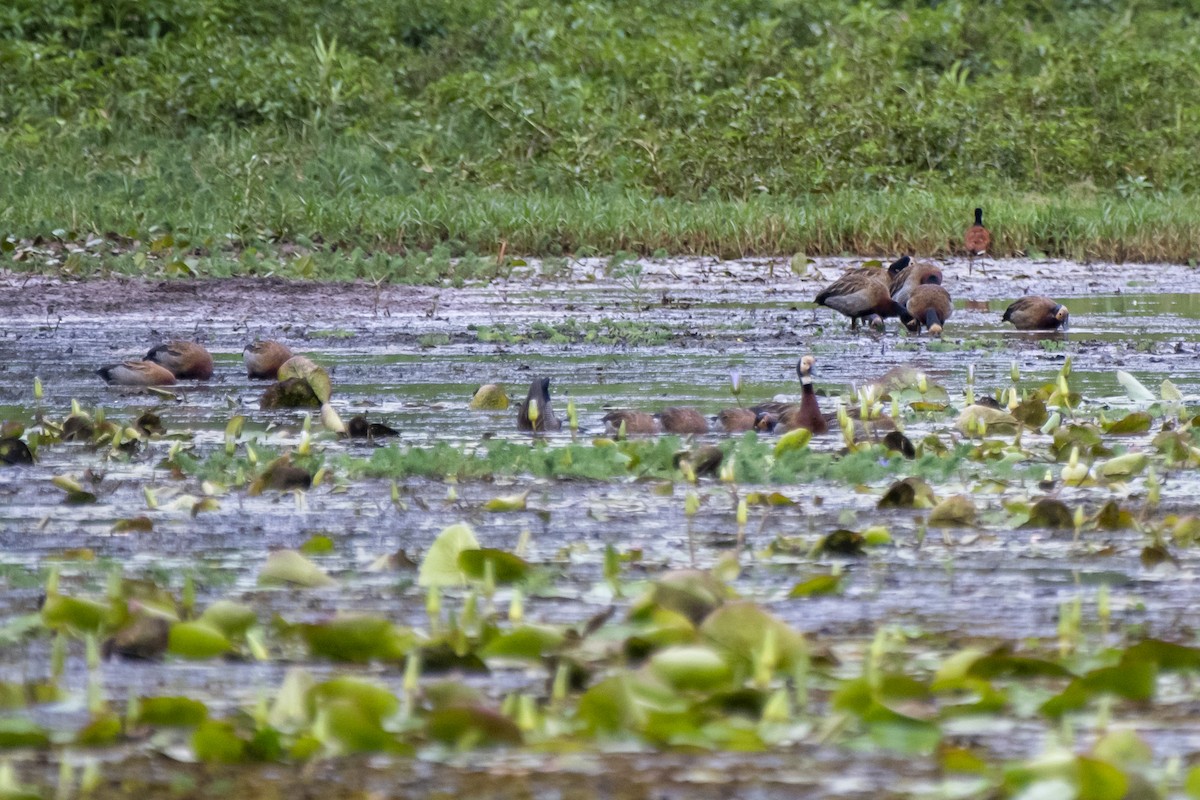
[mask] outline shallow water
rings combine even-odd
[[[1013,361],[1027,386],[1051,381],[1070,354],[1073,389],[1114,417],[1133,407],[1113,375],[1125,368],[1154,391],[1166,376],[1194,403],[1200,394],[1200,295],[1178,293],[1195,279],[1185,267],[993,262],[968,278],[963,263],[943,264],[957,308],[940,343],[920,338],[849,331],[843,318],[805,302],[847,263],[829,259],[800,280],[781,262],[666,262],[648,265],[637,288],[604,278],[602,262],[580,262],[570,285],[521,276],[495,286],[442,289],[231,281],[222,283],[110,281],[75,285],[7,276],[0,302],[0,417],[33,421],[33,376],[46,386],[41,408],[60,416],[74,399],[123,419],[154,407],[169,430],[193,431],[199,449],[218,447],[230,415],[245,414],[250,429],[283,447],[298,441],[300,414],[257,410],[263,384],[246,379],[239,353],[253,338],[278,337],[331,370],[335,404],[344,419],[361,411],[401,429],[403,443],[514,438],[514,412],[471,413],[466,404],[478,384],[503,381],[516,403],[533,375],[550,375],[559,412],[574,397],[585,433],[601,433],[600,417],[610,408],[694,405],[710,414],[736,402],[729,390],[729,370],[741,372],[743,403],[797,393],[796,357],[812,352],[824,406],[899,364],[923,370],[960,405],[968,366],[975,366],[977,394],[1007,386]],[[553,588],[526,603],[531,619],[575,623],[604,607],[610,599],[597,591],[606,544],[644,553],[634,572],[648,577],[691,564],[680,491],[664,496],[654,483],[508,480],[460,483],[451,502],[444,482],[416,478],[401,483],[407,511],[392,505],[388,480],[356,480],[336,494],[328,485],[307,493],[301,506],[293,496],[226,495],[212,513],[159,510],[152,533],[112,535],[113,521],[145,511],[142,485],[199,494],[194,479],[177,486],[157,464],[171,445],[164,440],[128,463],[105,463],[84,445],[56,446],[35,467],[0,469],[0,619],[35,611],[45,567],[66,549],[91,548],[100,564],[61,562],[64,583],[102,589],[105,564],[120,564],[127,574],[174,580],[186,569],[200,575],[198,605],[223,597],[244,598],[295,623],[349,611],[375,612],[417,627],[425,622],[424,594],[412,573],[363,573],[371,560],[399,549],[420,554],[443,526],[467,519],[486,547],[513,548],[524,530],[531,534],[527,559],[555,570]],[[1054,639],[1060,603],[1079,596],[1092,608],[1100,585],[1113,589],[1114,625],[1169,638],[1187,624],[1197,598],[1195,554],[1180,549],[1178,564],[1147,568],[1139,558],[1147,539],[1135,530],[1095,533],[1078,543],[1068,534],[1011,529],[991,519],[1008,499],[1041,495],[1035,484],[1019,480],[976,498],[983,521],[979,529],[918,539],[918,512],[875,510],[883,484],[867,487],[821,484],[774,487],[799,503],[751,515],[751,544],[758,549],[778,537],[814,538],[834,528],[887,524],[896,542],[860,560],[799,556],[747,563],[735,587],[822,644],[855,655],[881,623],[958,639]],[[167,663],[158,665],[105,664],[100,675],[108,697],[202,691],[215,711],[244,707],[278,686],[285,664]],[[218,374],[207,384],[181,384],[176,402],[106,386],[93,372],[101,364],[135,356],[167,338],[197,338],[215,354]],[[296,548],[317,532],[333,537],[336,550],[318,561],[343,584],[337,590],[302,593],[257,588],[256,571],[272,548]],[[804,783],[813,794],[876,796],[902,772],[911,792],[929,772],[873,754],[848,775],[817,753]],[[710,565],[733,544],[734,502],[726,486],[701,483],[702,507],[694,522],[698,566]],[[1005,305],[1031,286],[1071,306],[1072,326],[1067,334],[1019,334],[998,322]],[[0,681],[45,675],[49,648],[41,641],[0,653]],[[89,468],[101,473],[96,505],[67,507],[48,478]],[[839,562],[847,572],[841,595],[787,600],[790,586]],[[790,766],[765,767],[776,755],[732,761],[731,771],[761,772],[758,797],[782,796]],[[673,796],[692,780],[648,760],[634,785],[667,787],[654,797]],[[543,682],[545,676],[512,669],[475,681],[492,695]],[[489,498],[532,487],[527,513],[485,514],[479,509]],[[1192,509],[1196,482],[1164,477],[1163,509]],[[1155,757],[1183,754],[1200,744],[1200,726],[1163,738]],[[1036,751],[1038,740],[981,735],[997,753],[1016,758]],[[43,719],[69,728],[87,714],[78,701],[39,711]],[[1113,495],[1107,488],[1062,489],[1061,500],[1094,508]],[[434,772],[445,786],[471,783],[474,769],[441,766]],[[912,418],[908,436],[949,432],[949,421]],[[372,446],[328,440],[324,450],[368,457]],[[81,647],[70,658],[67,684],[86,685]],[[402,676],[374,667],[367,672],[394,686]],[[1136,499],[1145,487],[1135,479],[1123,491]],[[819,451],[839,448],[832,438],[812,444]],[[939,496],[964,489],[952,481]]]

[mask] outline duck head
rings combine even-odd
[[[1064,331],[1069,329],[1069,312],[1067,307],[1061,304],[1056,307],[1054,317],[1060,324]]]

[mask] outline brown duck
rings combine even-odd
[[[851,329],[856,328],[860,319],[870,319],[874,315],[883,318],[899,316],[903,319],[906,315],[905,308],[891,298],[888,273],[879,268],[860,268],[846,273],[819,293],[814,300],[816,304],[828,307],[851,318]]]
[[[176,378],[206,380],[212,377],[214,364],[211,354],[200,344],[188,341],[176,340],[154,347],[147,354],[144,360],[158,364],[169,370]]]
[[[967,228],[964,234],[964,245],[969,257],[969,274],[973,268],[973,261],[976,256],[986,254],[990,246],[991,235],[987,228],[983,225],[981,208],[977,208],[973,211],[975,216],[974,224]]]
[[[1046,296],[1035,295],[1023,297],[1012,303],[1003,314],[1002,321],[1010,322],[1019,330],[1054,330],[1061,326],[1063,330],[1069,330],[1069,312],[1067,307]]]
[[[546,377],[534,378],[527,395],[518,408],[517,427],[519,431],[536,431],[540,432],[561,430],[562,422],[555,414],[552,408],[549,389],[550,378]],[[536,420],[530,413],[531,407],[536,407]]]
[[[674,434],[702,434],[707,433],[709,429],[707,419],[697,409],[682,407],[668,407],[655,415],[664,432]]]
[[[934,284],[926,284],[916,287],[907,303],[907,311],[913,320],[906,324],[910,331],[918,333],[922,325],[933,335],[940,335],[945,322],[952,315],[952,304],[950,296],[942,286]]]
[[[802,385],[802,395],[800,403],[767,403],[751,408],[757,413],[775,414],[777,418],[774,429],[779,432],[784,432],[798,428],[806,428],[816,435],[825,433],[828,429],[828,423],[820,409],[813,386],[812,372],[815,364],[815,357],[806,354],[797,362],[797,373]]]
[[[905,305],[913,292],[920,285],[932,284],[941,285],[943,280],[942,270],[936,265],[925,262],[912,262],[894,274],[890,282],[890,292],[893,299],[901,305]]]
[[[725,409],[718,413],[715,422],[727,433],[739,433],[754,430],[768,432],[773,430],[777,421],[776,415],[766,412],[757,412],[748,408],[737,407]]]
[[[288,347],[276,341],[270,340],[258,340],[246,347],[243,352],[243,356],[249,378],[275,380],[279,369],[285,362],[292,358],[293,354]]]
[[[660,430],[660,425],[655,416],[649,413],[635,410],[616,410],[605,415],[602,419],[606,427],[606,432],[610,435],[618,435],[624,426],[624,435],[650,435],[657,434]]]
[[[102,367],[95,372],[109,384],[123,386],[164,386],[176,384],[176,377],[169,369],[155,362],[132,360]]]

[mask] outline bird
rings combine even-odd
[[[967,228],[964,234],[964,244],[969,257],[969,275],[973,267],[973,261],[976,256],[986,254],[989,248],[991,240],[991,234],[983,224],[982,217],[982,208],[976,208],[974,212],[975,218],[974,224]]]
[[[910,331],[918,333],[923,324],[934,336],[941,334],[943,326],[952,313],[952,303],[949,294],[942,286],[934,284],[925,284],[917,287],[912,293],[906,305],[907,312],[912,321],[906,324]]]
[[[105,366],[98,369],[96,373],[110,385],[129,386],[167,386],[176,384],[176,377],[169,369],[155,362],[142,360],[128,360],[119,363]]]
[[[610,435],[617,435],[622,433],[627,436],[632,435],[652,435],[660,432],[660,425],[658,419],[652,414],[645,412],[625,409],[613,411],[605,415],[602,419],[607,431]]]
[[[773,430],[777,420],[776,416],[767,412],[756,412],[752,409],[742,407],[724,408],[713,420],[727,433],[739,433],[754,430],[768,432]]]
[[[906,304],[913,290],[918,286],[928,284],[934,284],[941,285],[943,280],[942,270],[938,266],[925,262],[912,262],[892,275],[889,288],[893,300],[902,305]]]
[[[552,407],[549,389],[550,377],[538,377],[531,382],[527,396],[518,407],[517,426],[518,431],[540,432],[561,430],[562,422],[555,414]]]
[[[878,324],[882,325],[882,318],[897,316],[903,319],[908,315],[903,306],[891,298],[888,274],[883,270],[875,268],[860,268],[846,273],[819,293],[813,301],[818,305],[824,305],[851,318],[851,330],[856,329],[860,319],[870,319],[871,324],[877,324],[873,316],[880,318]]]
[[[672,434],[702,434],[707,433],[709,429],[707,419],[697,409],[682,407],[669,407],[654,415],[664,432]]]
[[[1046,296],[1032,295],[1019,298],[1007,308],[1002,318],[1002,322],[1010,322],[1019,330],[1054,330],[1061,326],[1064,331],[1069,329],[1069,312],[1067,307]]]
[[[292,352],[287,346],[273,340],[258,340],[244,348],[243,357],[247,370],[248,377],[252,379],[264,379],[275,380],[280,366],[294,356]]]
[[[206,380],[213,375],[213,358],[206,348],[196,342],[175,340],[153,347],[145,357],[146,361],[157,363],[169,370],[176,378]]]
[[[766,403],[750,408],[756,413],[775,414],[777,418],[774,429],[783,432],[799,428],[806,428],[816,435],[825,433],[828,429],[828,422],[821,412],[813,386],[812,373],[816,359],[811,355],[805,355],[799,359],[796,370],[802,385],[802,395],[800,403]]]

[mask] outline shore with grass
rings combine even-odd
[[[0,51],[7,69],[0,95],[0,249],[11,256],[46,242],[64,247],[63,258],[17,258],[11,268],[77,274],[69,250],[98,237],[110,244],[105,270],[152,274],[161,260],[184,275],[259,274],[266,259],[301,277],[432,279],[423,272],[461,259],[627,253],[713,256],[962,254],[961,234],[979,205],[993,234],[992,256],[1041,255],[1085,261],[1195,263],[1200,256],[1200,172],[1193,133],[1200,125],[1200,30],[1191,5],[1169,1],[1049,7],[1007,1],[971,9],[956,3],[781,4],[764,0],[704,0],[682,9],[647,8],[628,0],[603,5],[522,0],[444,4],[366,0],[337,4],[196,0],[116,6],[17,3],[0,16]]]

